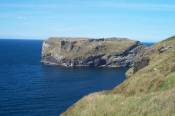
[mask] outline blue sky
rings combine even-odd
[[[9,38],[32,39],[45,39],[51,36],[55,36],[82,37],[96,37],[94,38],[103,37],[127,37],[129,38],[147,42],[154,42],[159,41],[170,36],[175,35],[175,0],[110,0],[0,0],[0,38]]]

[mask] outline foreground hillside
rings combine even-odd
[[[49,38],[49,39],[43,42],[42,53],[42,62],[45,64],[55,65],[59,65],[67,67],[84,66],[105,67],[124,67],[128,66],[132,64],[135,57],[144,47],[140,42],[127,39],[123,38],[108,38],[100,39],[80,38]]]
[[[62,114],[62,116],[174,116],[175,114],[175,37],[171,37],[161,42],[156,44],[149,49],[143,54],[142,58],[138,58],[141,59],[136,61],[134,66],[127,72],[128,79],[119,86],[110,91],[105,91],[91,94],[86,96],[70,107],[67,111]],[[149,63],[145,64],[143,59],[148,59]],[[139,70],[140,65],[142,65]]]

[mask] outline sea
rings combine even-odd
[[[41,56],[42,40],[28,40],[6,39],[0,39],[0,116],[58,116],[82,97],[94,92],[111,89],[115,87],[121,83],[125,80],[125,75],[126,69],[124,68],[65,68],[57,66],[50,66],[44,65],[40,62]]]

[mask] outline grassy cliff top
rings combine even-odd
[[[123,52],[134,45],[138,43],[137,41],[131,40],[124,38],[102,38],[98,39],[82,38],[68,38],[65,37],[61,38],[50,38],[44,42],[43,50],[43,54],[51,54],[54,56],[63,56],[68,59],[82,58],[94,55],[109,54],[115,53],[119,53]],[[47,45],[47,46],[45,45],[46,43]]]
[[[86,96],[72,106],[65,112],[61,115],[64,116],[99,116],[97,115],[104,116],[160,116],[171,116],[175,115],[175,36],[167,39],[152,46],[149,52],[149,56],[150,60],[149,64],[145,67],[132,75],[119,86],[110,91],[99,92]]]
[[[86,40],[84,41],[89,40],[130,40],[128,38],[116,37],[100,38],[96,38],[82,37],[51,37],[47,39],[50,40],[54,40],[52,41],[56,40],[54,41],[63,40],[73,41],[82,40]]]

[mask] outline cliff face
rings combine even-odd
[[[42,62],[45,64],[55,65],[59,65],[68,67],[79,66],[84,66],[105,67],[124,67],[133,65],[133,63],[135,59],[138,54],[142,53],[145,48],[140,42],[122,38],[113,38],[99,39],[79,38],[49,38],[49,39],[43,42],[42,51]]]
[[[123,82],[123,83],[112,90],[94,93],[84,97],[76,103],[65,112],[61,116],[98,116],[98,115],[103,116],[157,116],[173,116],[175,113],[175,36],[174,36],[156,44],[147,49],[139,55],[134,62],[134,64],[127,73],[130,77]]]

